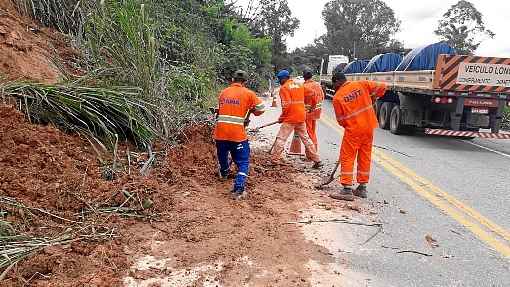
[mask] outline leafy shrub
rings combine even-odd
[[[169,139],[176,138],[186,123],[204,118],[206,108],[214,103],[219,89],[226,84],[235,70],[244,69],[251,75],[250,88],[261,89],[271,73],[271,39],[254,37],[246,25],[240,24],[235,15],[222,0],[208,1],[191,0],[187,1],[129,0],[118,1],[112,0],[16,0],[23,11],[33,10],[30,15],[44,24],[75,35],[85,55],[80,61],[87,74],[83,79],[79,79],[81,87],[93,86],[98,87],[129,86],[138,88],[137,98],[146,105],[149,114],[154,115],[145,123],[153,130]],[[104,131],[99,133],[98,137],[106,136],[111,141],[110,135]],[[53,106],[50,112],[59,112]],[[25,91],[34,94],[33,88]],[[40,86],[36,90],[43,94]],[[79,12],[79,17],[72,16]]]
[[[51,123],[64,129],[82,134],[105,148],[112,148],[118,139],[131,139],[141,147],[146,147],[158,133],[151,127],[154,120],[152,105],[139,99],[140,89],[127,87],[93,88],[70,83],[63,85],[51,85],[27,83],[11,83],[4,84],[1,88],[5,94],[16,98],[26,105],[23,110],[27,111],[32,121],[43,123]]]
[[[503,113],[502,126],[502,128],[506,130],[510,130],[510,107],[505,107],[505,109]]]

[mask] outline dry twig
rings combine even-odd
[[[417,251],[411,250],[404,250],[396,252],[397,254],[408,253],[412,253],[421,255],[429,257],[431,257],[434,255],[430,254],[429,254]]]
[[[322,223],[337,223],[355,225],[365,226],[374,227],[380,227],[384,224],[380,223],[369,223],[355,222],[343,219],[329,219],[327,220],[308,220],[304,221],[288,222],[285,224],[303,224]]]

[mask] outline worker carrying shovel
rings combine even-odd
[[[374,109],[374,103],[377,98],[384,96],[386,89],[386,84],[369,81],[347,81],[346,77],[342,72],[338,72],[333,75],[332,80],[333,85],[336,92],[333,101],[337,122],[344,127],[345,131],[340,153],[341,175],[340,182],[344,188],[341,191],[330,194],[330,198],[353,201],[355,196],[365,198],[367,197],[367,185],[369,181],[374,130],[378,125]],[[359,185],[353,192],[354,163],[357,158],[357,174],[356,178]]]
[[[234,199],[240,199],[246,197],[245,184],[248,176],[250,155],[250,147],[245,128],[249,120],[251,114],[258,116],[264,113],[265,106],[255,93],[244,86],[248,78],[247,73],[240,70],[234,73],[232,84],[220,93],[218,102],[217,123],[214,132],[214,136],[216,143],[219,166],[219,172],[221,180],[227,180],[231,174],[229,158],[229,153],[237,167],[237,174],[235,178],[234,186],[231,192]]]
[[[281,86],[279,93],[281,99],[282,111],[278,121],[282,124],[279,131],[273,147],[271,151],[273,163],[277,163],[281,158],[284,148],[285,143],[292,132],[295,132],[304,144],[307,158],[314,162],[313,168],[319,169],[322,165],[319,156],[313,143],[307,133],[305,122],[306,118],[306,113],[304,99],[304,86],[296,83],[290,79],[290,73],[286,70],[282,70],[276,75]]]

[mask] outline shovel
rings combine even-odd
[[[335,180],[336,177],[335,176],[337,170],[340,164],[340,162],[337,162],[333,170],[329,176],[325,178],[323,178],[319,184],[314,187],[317,189],[321,189],[328,185]]]
[[[272,122],[258,127],[254,129],[250,130],[250,132],[252,132],[256,133],[260,131],[260,129],[268,127],[279,123],[279,121],[274,121],[276,122]]]

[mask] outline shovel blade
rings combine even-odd
[[[314,187],[317,189],[322,189],[326,186],[333,182],[334,180],[334,178],[328,177],[329,178],[322,179],[320,183]]]

